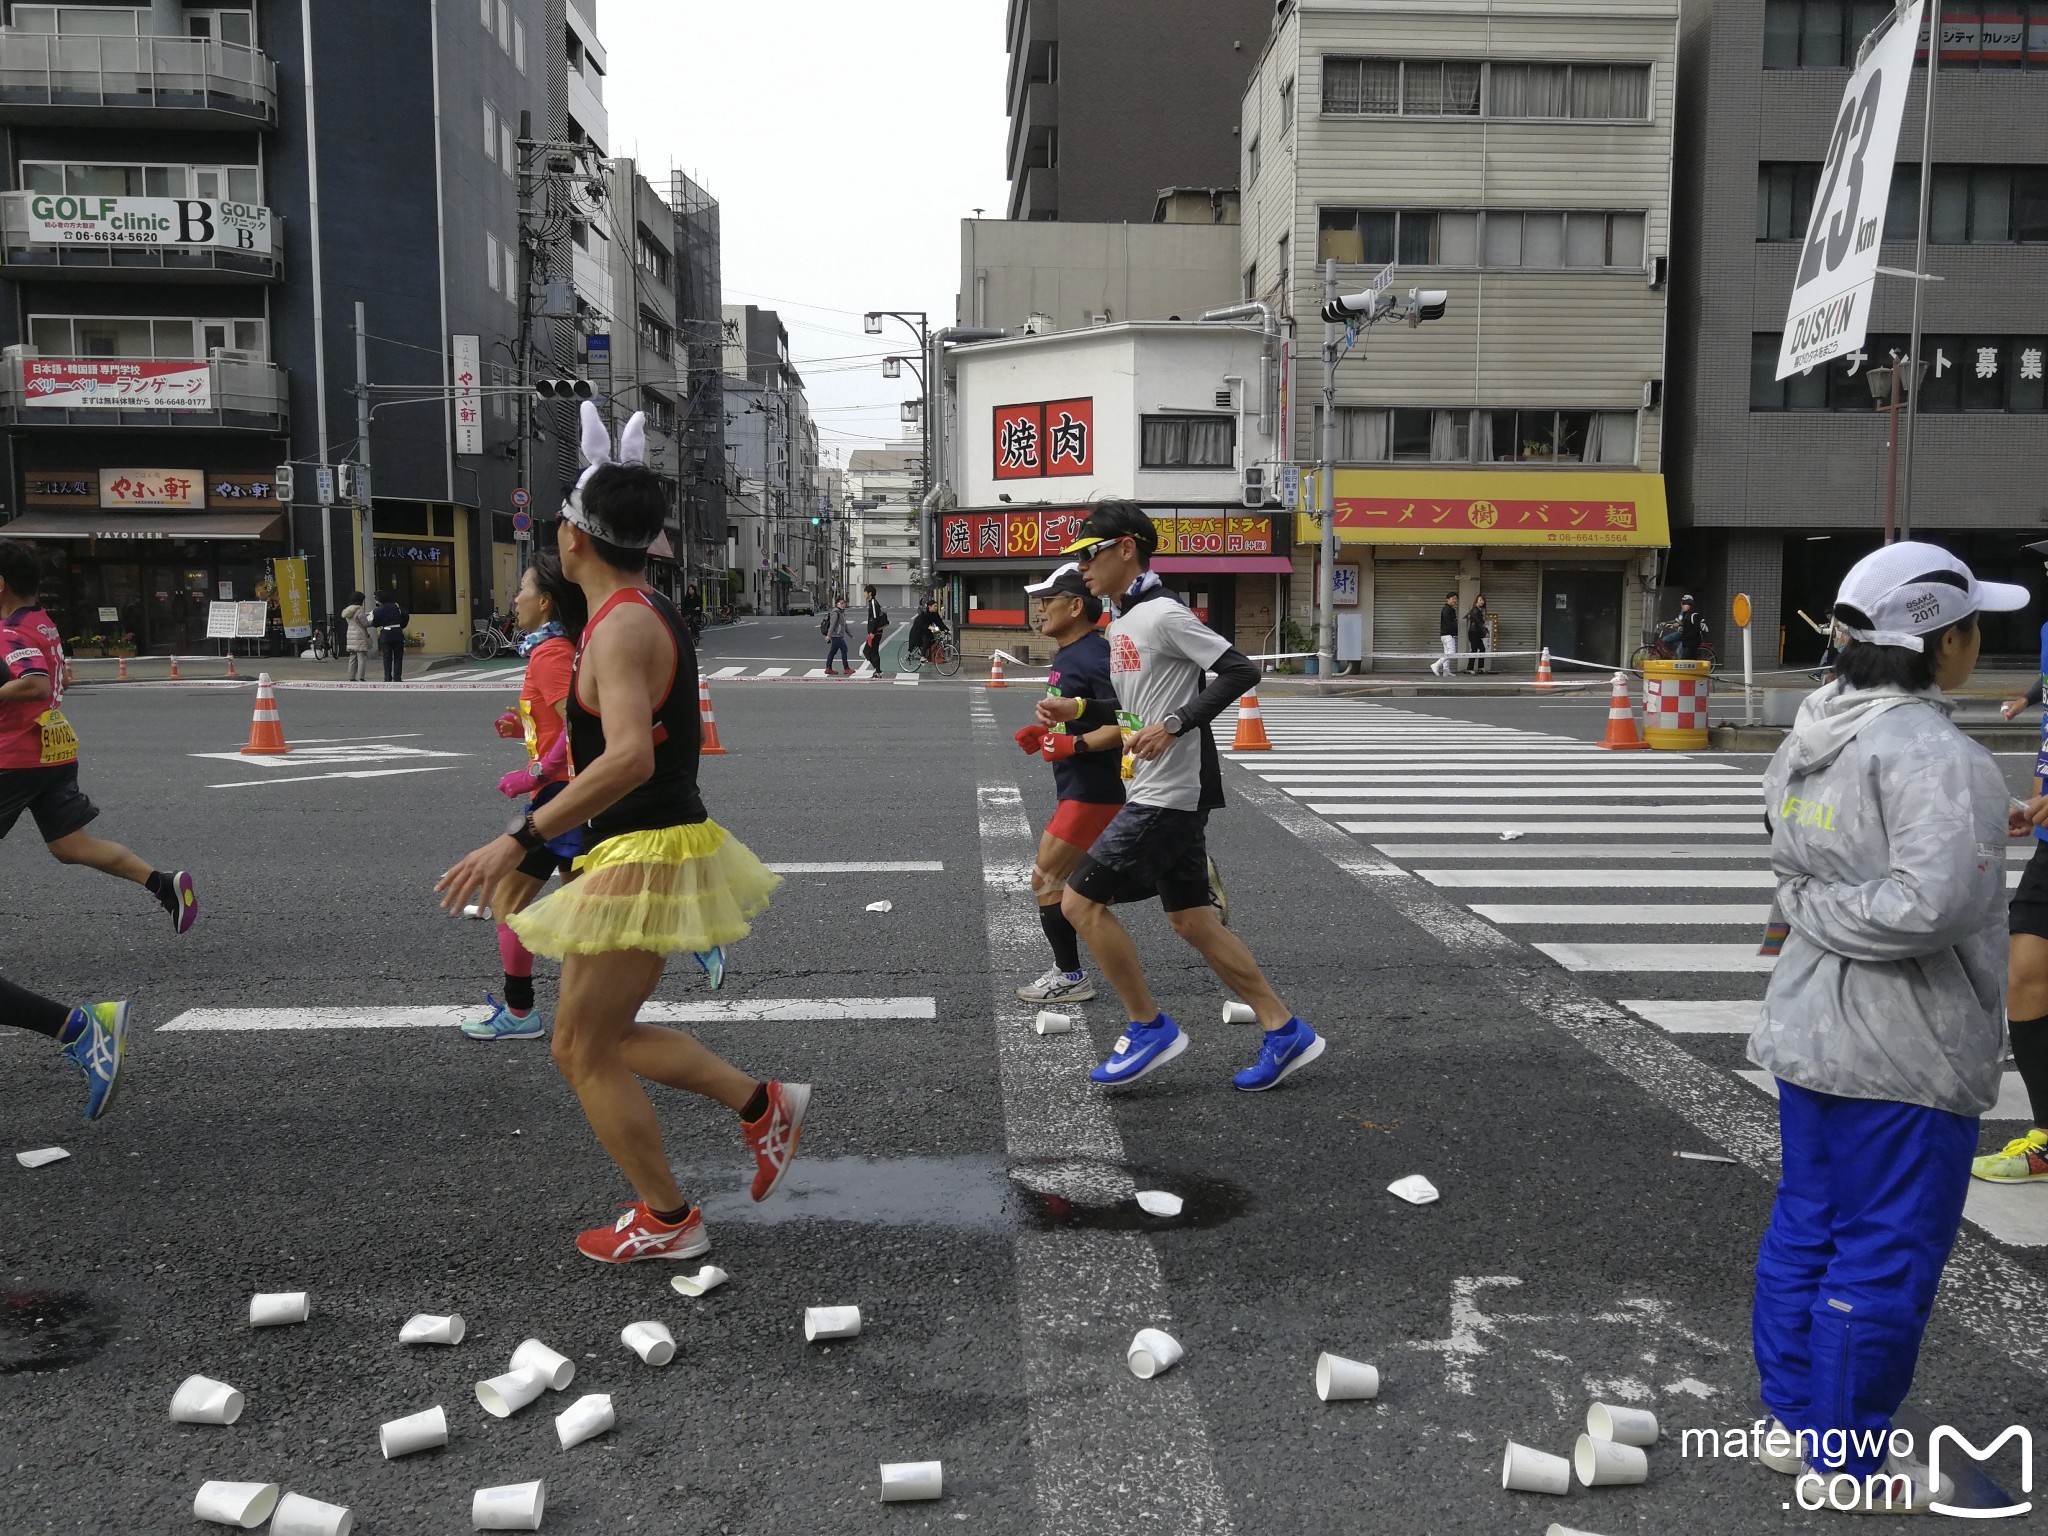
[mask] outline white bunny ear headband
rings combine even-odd
[[[658,534],[645,538],[623,537],[584,507],[582,497],[585,486],[599,468],[615,464],[644,465],[646,460],[645,415],[638,411],[631,416],[620,435],[616,458],[609,432],[594,402],[586,401],[580,406],[581,450],[588,465],[561,510],[562,518],[591,536],[621,548],[636,550],[649,548]]]

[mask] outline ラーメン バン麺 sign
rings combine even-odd
[[[1639,473],[1395,471],[1338,471],[1335,487],[1337,534],[1341,542],[1403,546],[1512,545],[1576,548],[1666,548],[1671,541],[1663,476]],[[1302,514],[1296,524],[1296,543],[1314,543],[1320,532],[1316,518]]]
[[[260,205],[225,200],[31,193],[26,202],[29,241],[35,244],[217,247],[268,256],[272,249],[272,217],[269,209]]]

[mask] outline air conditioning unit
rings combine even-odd
[[[1091,313],[1091,324],[1097,327],[1106,326],[1111,323],[1111,312],[1105,311]]]
[[[1247,465],[1241,471],[1242,504],[1248,508],[1262,508],[1268,504],[1268,468],[1264,465]]]
[[[1667,277],[1667,258],[1659,255],[1648,258],[1645,271],[1647,287],[1653,290],[1664,288]]]
[[[1642,392],[1642,408],[1646,410],[1656,409],[1661,403],[1663,392],[1663,382],[1658,379],[1645,380]]]

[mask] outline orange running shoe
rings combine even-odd
[[[758,1163],[752,1186],[753,1201],[764,1201],[778,1186],[795,1156],[813,1090],[808,1084],[768,1083],[769,1108],[758,1120],[742,1123],[743,1134]]]
[[[693,1206],[681,1223],[672,1226],[660,1222],[642,1202],[630,1202],[613,1225],[581,1233],[576,1242],[582,1255],[600,1262],[617,1264],[646,1259],[689,1260],[709,1252],[712,1244],[698,1208]]]

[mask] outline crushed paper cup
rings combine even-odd
[[[1641,1448],[1597,1438],[1589,1434],[1579,1436],[1574,1452],[1573,1464],[1581,1483],[1586,1487],[1641,1484],[1648,1478],[1647,1456]]]
[[[804,1317],[804,1329],[807,1341],[853,1337],[861,1333],[862,1321],[859,1306],[807,1307]]]
[[[288,1293],[257,1293],[250,1298],[249,1321],[251,1327],[281,1326],[306,1323],[310,1314],[309,1296],[303,1292]]]
[[[269,1536],[349,1536],[353,1528],[353,1517],[349,1508],[329,1504],[289,1491],[278,1502],[269,1527]]]
[[[621,1339],[645,1364],[657,1367],[666,1365],[676,1354],[676,1343],[669,1329],[659,1321],[640,1321],[631,1324],[621,1331]]]
[[[466,919],[480,921],[488,921],[491,916],[491,910],[487,905],[469,904],[464,907],[462,915]]]
[[[1510,1442],[1507,1446],[1503,1462],[1502,1485],[1504,1490],[1529,1492],[1560,1496],[1569,1494],[1572,1466],[1566,1458]]]
[[[1676,1151],[1672,1155],[1675,1159],[1716,1164],[1739,1165],[1738,1159],[1730,1156],[1686,1151]]]
[[[1257,1024],[1257,1013],[1250,1005],[1241,1001],[1232,1000],[1224,1003],[1222,1011],[1222,1022],[1227,1025]]]
[[[278,1484],[207,1481],[197,1490],[192,1507],[193,1516],[199,1520],[251,1530],[260,1526],[270,1518],[279,1500],[280,1488]]]
[[[401,1345],[460,1345],[467,1327],[459,1314],[443,1316],[417,1313],[401,1326],[400,1341]]]
[[[893,910],[893,903],[887,900],[882,900],[867,905],[865,910],[869,912],[886,914]]]
[[[1179,1196],[1166,1191],[1145,1190],[1136,1192],[1135,1198],[1141,1209],[1149,1215],[1168,1218],[1178,1216],[1184,1208],[1184,1200]]]
[[[899,1502],[939,1499],[943,1492],[942,1462],[937,1461],[908,1463],[880,1464],[881,1502]]]
[[[54,1146],[38,1149],[23,1151],[16,1154],[16,1160],[23,1168],[34,1169],[69,1158],[71,1154],[64,1148]]]
[[[1149,1380],[1172,1368],[1183,1356],[1184,1351],[1180,1343],[1161,1330],[1147,1328],[1139,1331],[1127,1348],[1127,1365],[1133,1375],[1142,1380]]]
[[[706,1265],[693,1275],[672,1277],[671,1287],[679,1293],[692,1298],[700,1297],[726,1283],[730,1277],[725,1271],[714,1265]]]
[[[1373,1399],[1377,1397],[1380,1386],[1379,1372],[1374,1366],[1324,1352],[1318,1357],[1315,1373],[1315,1385],[1318,1398],[1324,1402]]]
[[[1545,1536],[1596,1536],[1596,1533],[1582,1531],[1575,1528],[1569,1528],[1559,1523],[1553,1523],[1547,1527]]]
[[[244,1408],[244,1395],[225,1383],[198,1375],[189,1376],[176,1390],[170,1404],[169,1417],[175,1423],[213,1425],[234,1425]]]
[[[512,1354],[508,1368],[514,1372],[524,1369],[533,1369],[540,1375],[549,1389],[556,1391],[564,1390],[573,1380],[575,1373],[575,1364],[537,1339],[529,1338],[521,1343]]]
[[[1519,840],[1526,835],[1522,831],[1503,831],[1500,835],[1499,841],[1508,842]]]
[[[474,1530],[537,1530],[541,1528],[545,1504],[545,1480],[537,1480],[533,1482],[479,1489],[472,1498],[472,1522]]]
[[[1414,1205],[1426,1205],[1440,1199],[1440,1191],[1424,1176],[1418,1174],[1404,1177],[1389,1185],[1388,1192]]]
[[[449,1434],[445,1410],[438,1404],[428,1410],[385,1423],[380,1428],[380,1446],[385,1459],[391,1460],[448,1444]]]
[[[514,1369],[505,1374],[476,1383],[474,1391],[480,1406],[494,1417],[507,1418],[537,1400],[547,1388],[547,1381],[536,1369]]]
[[[616,1420],[611,1396],[604,1394],[587,1394],[555,1416],[554,1424],[562,1449],[566,1450],[615,1428]]]
[[[1598,1403],[1594,1403],[1588,1410],[1586,1422],[1588,1434],[1595,1438],[1635,1447],[1649,1447],[1657,1442],[1660,1431],[1656,1415],[1649,1410]]]
[[[1044,1036],[1070,1033],[1073,1029],[1074,1021],[1071,1015],[1047,1010],[1041,1010],[1035,1015],[1032,1027],[1037,1034]]]

